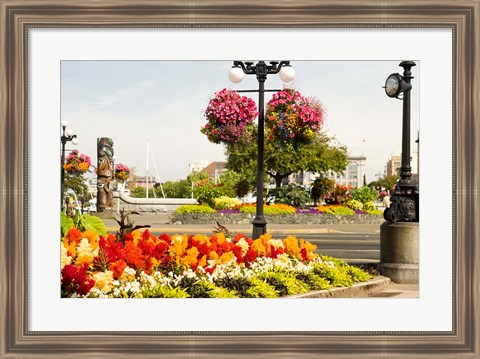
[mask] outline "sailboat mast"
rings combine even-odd
[[[146,147],[146,196],[147,200],[149,198],[148,195],[149,190],[148,186],[149,168],[149,148],[148,150],[149,144],[148,140],[147,138]]]

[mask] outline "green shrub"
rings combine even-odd
[[[364,202],[363,210],[370,213],[371,212],[376,210],[376,207],[373,201],[369,201],[365,203]]]
[[[375,189],[364,186],[364,187],[353,189],[350,192],[351,195],[353,199],[358,201],[365,205],[366,203],[375,201],[378,197],[378,193]]]
[[[213,208],[215,199],[221,197],[223,193],[221,185],[214,184],[214,183],[208,180],[201,180],[201,181],[194,183],[193,193],[196,200],[202,205],[206,205]]]
[[[310,195],[308,191],[304,188],[300,186],[291,184],[287,186],[275,188],[269,191],[267,201],[276,203],[277,204],[286,204],[295,207],[301,207],[306,205],[310,200]]]
[[[178,287],[174,288],[157,283],[155,286],[151,287],[147,286],[143,287],[142,291],[136,295],[139,298],[187,298],[190,296],[184,290]]]
[[[350,185],[349,187],[339,184],[335,184],[335,186],[333,190],[324,198],[327,205],[341,205],[343,204],[351,198],[350,189]]]
[[[277,298],[279,295],[278,291],[275,290],[275,287],[267,283],[267,282],[256,277],[252,277],[251,282],[252,286],[246,290],[246,297],[253,298]]]
[[[335,181],[333,180],[328,179],[324,177],[319,177],[317,178],[316,178],[312,186],[311,191],[311,197],[314,202],[315,205],[325,197],[331,192],[334,190],[335,186]]]
[[[308,285],[300,280],[297,280],[295,274],[289,271],[281,270],[276,271],[272,271],[261,273],[257,277],[274,287],[281,297],[282,296],[307,293],[310,289]]]
[[[180,214],[203,214],[213,213],[217,212],[213,209],[207,206],[199,205],[183,205],[178,207],[175,211],[175,213]]]
[[[351,199],[346,202],[346,206],[350,208],[350,209],[357,210],[361,210],[363,209],[363,205],[360,201],[353,199]]]

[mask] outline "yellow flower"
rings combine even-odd
[[[91,246],[93,251],[94,251],[98,250],[99,246],[99,238],[98,233],[92,230],[86,230],[86,231],[82,233],[82,238],[87,238],[89,243]]]
[[[260,239],[257,239],[253,241],[251,248],[260,255],[267,255],[267,249],[264,245]]]
[[[64,266],[71,263],[72,259],[72,257],[68,256],[67,249],[64,243],[62,243],[61,246],[61,268],[62,270]]]
[[[197,248],[196,247],[192,247],[186,251],[186,253],[184,257],[180,259],[180,264],[187,266],[192,266],[196,264],[197,263],[197,259],[199,252]]]
[[[218,253],[214,251],[211,251],[208,256],[208,259],[211,260],[217,261],[219,257],[218,258]]]
[[[283,243],[287,253],[292,256],[296,258],[301,259],[300,247],[299,247],[297,239],[295,236],[289,236],[283,240]]]
[[[272,239],[269,241],[270,245],[271,245],[276,249],[281,248],[283,249],[284,248],[284,244],[283,244],[282,240],[278,240]]]
[[[111,271],[108,271],[104,272],[98,272],[94,274],[93,273],[93,278],[95,281],[95,287],[102,291],[102,292],[106,293],[110,292],[113,288],[113,284],[112,283],[114,279],[113,276],[113,272]]]
[[[224,253],[223,253],[221,257],[220,258],[220,262],[221,264],[225,264],[229,262],[234,259],[235,259],[235,256],[233,252],[229,251]]]
[[[207,264],[207,256],[205,255],[203,255],[201,259],[198,262],[198,266],[201,267],[205,267]]]
[[[309,260],[313,258],[314,256],[313,252],[317,247],[317,246],[309,242],[307,242],[302,239],[300,241],[300,248],[305,248],[307,253],[307,259]]]
[[[82,264],[85,263],[91,263],[93,260],[98,254],[98,247],[95,251],[92,247],[92,246],[87,238],[82,238],[80,241],[79,245],[77,247],[77,257],[76,262],[75,260],[77,266]]]

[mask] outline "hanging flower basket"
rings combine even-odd
[[[65,171],[74,174],[82,174],[87,172],[91,164],[91,160],[89,156],[83,154],[79,154],[78,150],[73,150],[66,159],[66,161],[63,167]]]
[[[250,98],[243,96],[232,90],[224,89],[214,94],[215,95],[209,102],[204,114],[208,124],[201,128],[201,132],[205,134],[210,142],[214,143],[237,144],[235,143],[245,144],[250,141],[253,128],[253,121],[258,114],[255,102]]]
[[[115,179],[119,181],[125,181],[127,180],[129,176],[131,171],[130,170],[126,165],[120,163],[115,166]]]
[[[307,98],[303,96],[297,91],[291,88],[286,88],[273,95],[272,99],[267,103],[266,110],[266,129],[270,140],[277,140],[284,143],[310,143],[320,131],[324,117],[324,110],[320,103],[316,100]]]

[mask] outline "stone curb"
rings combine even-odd
[[[211,234],[213,229],[207,228],[189,227],[185,226],[175,225],[176,226],[162,227],[151,227],[147,229],[151,232],[172,232],[178,230],[178,234],[198,234],[196,233],[203,234],[207,233]],[[323,233],[346,233],[341,231],[332,229],[310,229],[306,230],[292,229],[269,229],[268,233],[273,234],[294,234],[299,233],[303,234],[308,233],[314,234]],[[230,230],[235,233],[240,232],[246,235],[253,230],[250,228],[237,228],[231,227]],[[107,231],[114,232],[118,230],[118,227],[106,227]]]
[[[306,298],[363,298],[368,297],[381,291],[392,283],[389,277],[377,276],[366,282],[357,283],[350,287],[336,287],[329,290],[324,290],[312,291],[307,293],[283,297],[287,299]]]

